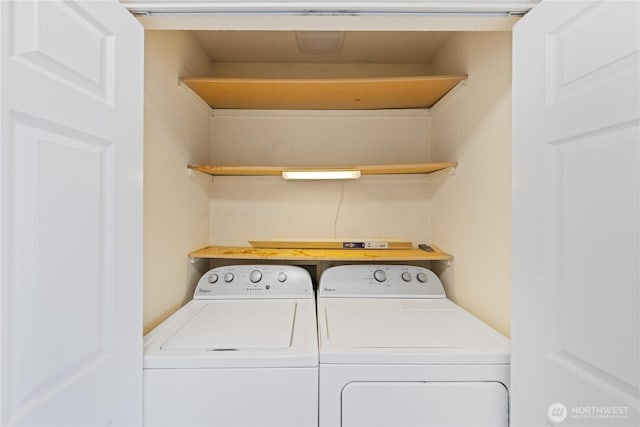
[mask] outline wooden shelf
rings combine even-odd
[[[426,261],[443,260],[448,261],[452,260],[452,256],[443,252],[432,244],[433,252],[428,252],[417,248],[407,249],[304,249],[263,249],[248,247],[214,246],[210,246],[191,252],[189,256],[195,258],[236,259],[276,260],[299,261],[303,260],[314,261]]]
[[[371,78],[293,79],[229,78],[186,78],[181,80],[213,108],[236,109],[284,109],[307,110],[346,110],[371,109],[428,108],[432,106],[457,84],[466,79],[467,75],[441,75],[437,76],[426,76]]]
[[[441,162],[437,163],[420,163],[414,164],[380,165],[346,166],[336,167],[301,167],[301,168],[277,166],[228,166],[206,165],[188,165],[188,168],[194,170],[215,176],[281,176],[283,171],[288,171],[292,170],[301,171],[315,171],[320,170],[324,171],[339,170],[360,170],[362,175],[408,174],[426,174],[438,171],[455,168],[458,165],[454,162]]]

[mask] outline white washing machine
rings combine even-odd
[[[386,265],[348,265],[327,269],[321,277],[317,302],[320,348],[319,422],[321,426],[387,426],[391,427],[422,426],[463,426],[468,427],[509,425],[510,341],[446,298],[443,287],[438,277],[430,270],[412,266]]]
[[[318,426],[318,352],[315,302],[311,279],[307,271],[299,267],[266,265],[215,267],[199,280],[193,299],[144,338],[144,426]]]

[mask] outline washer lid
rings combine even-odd
[[[321,350],[320,361],[334,363],[374,362],[379,363],[465,363],[509,363],[509,345],[508,340],[448,300],[402,299],[371,299],[353,298],[343,299],[325,298],[319,300],[318,310],[325,318],[320,322]]]
[[[161,346],[161,350],[184,350],[189,349],[215,351],[229,351],[251,349],[266,349],[287,348],[291,346],[297,305],[295,301],[280,301],[276,302],[262,301],[258,303],[228,301],[215,304],[203,305],[199,311],[187,322],[180,327]]]
[[[192,300],[144,337],[144,369],[188,369],[237,368],[318,367],[318,345],[315,300],[306,299],[260,300]]]

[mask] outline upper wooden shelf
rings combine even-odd
[[[229,166],[207,165],[188,165],[188,168],[211,175],[218,176],[281,176],[283,171],[316,171],[320,170],[324,171],[339,170],[359,170],[362,175],[408,174],[426,174],[456,167],[456,162],[439,162],[437,163],[427,163],[384,165],[345,166],[335,167],[303,167],[299,168],[293,167],[271,166]]]
[[[371,78],[288,79],[240,78],[185,78],[181,80],[213,108],[230,109],[268,109],[323,110],[391,109],[408,108],[428,108],[432,106],[457,84],[466,79],[467,75],[439,75],[429,76]]]
[[[291,261],[299,260],[316,261],[418,261],[452,260],[452,256],[443,252],[432,244],[433,252],[428,252],[417,248],[405,249],[265,249],[249,247],[210,246],[191,252],[189,256],[195,258],[238,259],[286,260]]]

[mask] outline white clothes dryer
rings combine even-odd
[[[311,279],[308,272],[301,267],[269,265],[215,267],[199,280],[193,299],[146,336],[144,342],[144,389],[143,408],[144,426],[317,426],[318,412],[318,356],[315,302]]]
[[[388,265],[347,265],[327,269],[320,278],[317,303],[320,347],[320,373],[319,420],[320,426],[381,426],[396,427],[419,426],[458,427],[507,426],[509,422],[510,349],[507,339],[446,298],[440,279],[430,270],[412,266]]]

